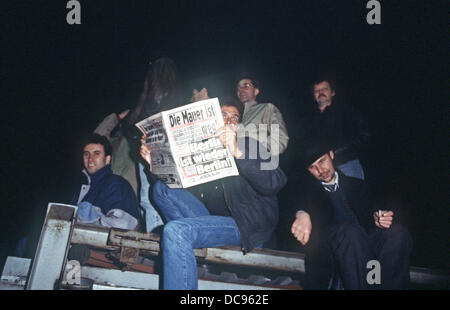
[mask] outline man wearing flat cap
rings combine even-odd
[[[330,147],[325,143],[311,144],[305,148],[302,159],[303,164],[315,179],[311,181],[311,188],[307,191],[309,198],[298,207],[295,220],[291,228],[291,232],[300,243],[305,246],[306,256],[305,266],[306,270],[306,289],[407,289],[409,285],[409,258],[412,247],[412,240],[408,231],[402,226],[393,222],[394,215],[392,211],[376,207],[365,183],[359,179],[346,176],[335,169],[333,162],[334,154]],[[379,264],[379,280],[371,281],[378,275],[368,275],[371,271],[370,266],[374,261]]]

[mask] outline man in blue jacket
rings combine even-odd
[[[70,203],[79,206],[77,220],[86,223],[93,223],[105,226],[122,228],[127,229],[137,229],[139,216],[135,194],[130,184],[122,177],[112,173],[111,164],[112,148],[106,137],[96,134],[92,134],[83,141],[83,161],[84,167],[82,174],[84,179],[79,189]]]
[[[242,107],[238,102],[230,101],[221,106],[225,126],[218,130],[218,135],[224,147],[228,148],[235,159],[239,172],[239,176],[231,176],[199,185],[188,189],[171,189],[150,174],[153,179],[153,198],[163,215],[167,223],[164,227],[162,238],[163,273],[163,289],[176,289],[185,290],[198,288],[198,278],[196,261],[193,249],[198,248],[228,246],[241,246],[244,253],[250,251],[256,247],[262,247],[271,237],[277,225],[279,212],[276,195],[286,183],[286,178],[280,167],[274,167],[270,170],[261,169],[262,160],[258,158],[254,159],[248,155],[258,153],[248,149],[257,144],[249,142],[247,137],[243,144],[237,137],[237,127],[241,117]],[[144,159],[148,158],[149,151],[143,142],[141,149],[141,155]]]

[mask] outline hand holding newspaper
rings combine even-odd
[[[151,163],[151,159],[150,154],[151,152],[148,145],[145,143],[146,137],[146,135],[144,134],[141,139],[141,143],[140,152],[142,158],[150,165]]]
[[[171,188],[185,188],[225,177],[239,174],[233,156],[229,150],[234,151],[229,141],[221,141],[221,136],[225,139],[231,135],[218,135],[218,129],[225,130],[223,119],[218,99],[214,98],[189,104],[153,115],[135,125],[145,134],[145,143],[147,147],[147,151],[140,149],[150,166],[150,171]]]
[[[238,128],[236,125],[232,124],[228,124],[218,129],[216,136],[218,136],[223,146],[228,149],[231,154],[234,158],[239,158],[242,154],[242,153],[239,149],[237,143],[237,132]]]

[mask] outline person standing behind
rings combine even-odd
[[[151,63],[144,85],[144,89],[141,95],[137,106],[124,118],[123,123],[128,140],[132,143],[136,143],[136,150],[133,146],[132,149],[139,153],[139,143],[141,135],[140,131],[135,126],[136,123],[150,116],[165,110],[174,108],[178,105],[178,101],[175,95],[175,90],[177,78],[176,63],[171,59],[166,57],[162,57]],[[140,158],[138,165],[140,185],[139,194],[139,199],[140,205],[145,214],[146,232],[152,232],[155,228],[163,226],[163,221],[159,213],[153,206],[149,196],[150,183],[148,181],[147,176],[144,170],[144,165]]]
[[[236,84],[237,96],[244,106],[244,112],[242,118],[242,124],[246,130],[246,134],[250,137],[261,142],[273,156],[277,156],[285,151],[288,145],[289,139],[287,128],[280,111],[273,103],[258,103],[256,99],[260,92],[259,82],[251,76],[243,75]],[[267,130],[266,128],[260,125],[267,125]]]
[[[340,102],[335,103],[336,90],[334,81],[327,77],[320,77],[313,82],[312,90],[316,106],[313,112],[301,121],[302,129],[300,133],[302,146],[311,139],[329,141],[333,144],[331,146],[335,156],[335,165],[343,174],[364,180],[365,176],[364,171],[359,158],[361,152],[368,142],[369,134],[367,123],[359,112],[354,107]]]

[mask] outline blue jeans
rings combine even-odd
[[[139,163],[139,169],[141,185],[140,190],[140,205],[143,210],[143,214],[142,215],[144,219],[145,217],[146,232],[152,232],[155,228],[163,225],[164,224],[162,219],[158,212],[151,203],[149,198],[150,184],[145,173],[143,164]]]
[[[364,172],[360,162],[358,159],[354,159],[337,166],[335,167],[339,170],[345,175],[351,177],[357,178],[363,180],[364,180]]]
[[[153,197],[155,202],[159,207],[168,223],[164,227],[161,241],[163,261],[163,289],[168,290],[194,290],[198,288],[198,281],[197,264],[193,249],[198,248],[215,247],[237,245],[241,245],[239,233],[236,223],[232,217],[216,216],[210,215],[206,207],[195,197],[189,192],[183,189],[171,189],[159,181],[153,187]]]

